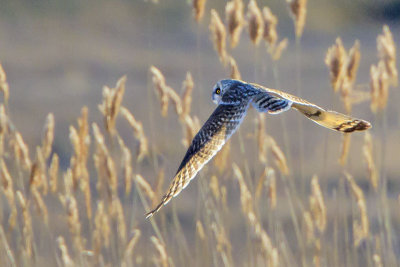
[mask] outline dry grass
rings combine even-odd
[[[226,4],[225,12],[227,24],[228,31],[230,38],[230,43],[232,48],[236,47],[240,39],[241,32],[244,25],[243,4],[242,0],[232,0]]]
[[[73,151],[67,169],[60,168],[61,154],[57,155],[54,148],[56,137],[63,134],[55,132],[56,119],[51,112],[45,120],[41,142],[37,147],[28,147],[22,135],[14,125],[8,106],[9,88],[4,70],[0,64],[0,92],[4,95],[0,104],[0,219],[0,256],[2,266],[131,266],[184,266],[194,261],[199,266],[394,266],[399,264],[398,249],[398,205],[396,197],[387,194],[388,179],[384,179],[385,167],[382,163],[382,140],[373,134],[366,133],[363,145],[359,136],[344,135],[339,162],[327,160],[326,164],[339,168],[337,173],[319,173],[300,182],[294,165],[299,161],[268,132],[264,113],[256,118],[255,129],[241,129],[239,138],[228,143],[211,164],[202,170],[197,183],[198,195],[194,194],[186,204],[179,197],[148,221],[144,219],[145,212],[158,203],[171,174],[166,172],[164,158],[171,146],[151,146],[155,141],[138,117],[132,114],[128,103],[124,103],[124,91],[130,87],[125,76],[119,79],[114,88],[105,86],[99,108],[103,121],[103,125],[89,119],[89,112],[97,112],[84,106],[76,124],[69,127],[69,140]],[[347,112],[351,113],[353,104],[371,100],[370,106],[373,112],[384,112],[389,98],[389,87],[397,87],[396,50],[392,34],[386,25],[377,40],[377,51],[379,62],[371,67],[370,80],[371,94],[356,91],[356,75],[360,62],[361,50],[358,40],[347,53],[339,37],[328,51],[325,61],[329,68],[332,88],[339,93]],[[257,46],[263,37],[273,60],[278,60],[287,43],[287,38],[280,41],[276,29],[278,19],[268,7],[259,8],[255,0],[249,1],[246,18],[242,0],[231,0],[225,7],[225,25],[216,10],[212,8],[209,28],[215,49],[223,67],[228,66],[227,75],[240,80],[238,64],[226,47],[226,38],[228,33],[232,50],[239,43],[242,29],[247,24],[251,43]],[[148,115],[159,124],[154,130],[163,133],[162,122],[173,121],[180,127],[173,129],[174,138],[186,148],[200,127],[199,119],[192,114],[193,91],[198,89],[191,73],[187,72],[180,94],[167,84],[167,79],[158,68],[151,66],[149,71],[154,92],[151,97],[160,101],[159,113]],[[306,1],[289,1],[290,13],[294,17],[297,39],[301,36],[304,28],[306,11]],[[194,19],[200,24],[206,11],[205,1],[193,1]],[[366,184],[359,173],[353,173],[351,162],[365,160]],[[126,138],[120,129],[127,125],[134,134]],[[329,176],[336,176],[334,185],[327,184]],[[174,107],[175,115],[168,114],[169,104]],[[304,166],[316,172],[321,170],[316,166]],[[351,150],[358,151],[355,157]],[[367,196],[374,202],[369,204]]]
[[[247,14],[248,24],[248,30],[250,38],[253,44],[257,46],[261,40],[263,35],[264,28],[262,13],[255,0],[250,0],[247,8],[248,10]]]
[[[307,10],[306,6],[307,4],[307,0],[287,0],[287,2],[289,6],[290,13],[293,19],[295,26],[295,33],[297,38],[301,38],[304,29],[306,18],[306,14]]]
[[[211,9],[211,18],[209,27],[211,34],[211,38],[213,42],[214,48],[217,52],[219,56],[220,61],[224,64],[225,64],[226,58],[226,32],[225,27],[218,13],[215,9]]]

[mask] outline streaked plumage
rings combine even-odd
[[[164,205],[166,205],[172,198],[180,193],[196,175],[201,169],[222,147],[229,138],[238,128],[246,114],[250,103],[260,112],[266,112],[270,114],[277,114],[286,111],[292,107],[320,125],[333,130],[349,133],[355,131],[360,131],[365,130],[371,127],[369,122],[351,117],[334,111],[328,111],[316,105],[295,96],[273,89],[266,88],[262,86],[237,80],[221,80],[215,85],[212,95],[212,99],[218,106],[194,138],[186,154],[181,163],[168,191],[154,210],[148,213],[146,217],[150,217]]]

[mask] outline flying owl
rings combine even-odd
[[[213,88],[212,97],[213,102],[218,105],[214,111],[196,135],[187,151],[167,192],[155,209],[146,214],[146,218],[150,217],[184,189],[208,161],[212,159],[225,143],[238,128],[243,120],[250,105],[260,112],[266,112],[270,114],[278,114],[287,110],[293,108],[303,114],[308,118],[320,125],[333,130],[346,133],[366,130],[372,126],[369,122],[351,117],[334,111],[326,110],[318,106],[300,98],[278,90],[267,88],[257,84],[244,82],[239,80],[226,79],[218,82]]]

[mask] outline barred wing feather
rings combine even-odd
[[[172,181],[168,191],[163,197],[160,203],[151,211],[147,213],[146,218],[150,217],[155,213],[160,210],[162,206],[166,205],[171,199],[179,194],[189,183],[208,161],[212,159],[230,137],[237,129],[241,123],[245,115],[248,108],[248,102],[237,105],[219,105],[194,138],[181,163],[175,176]]]
[[[370,123],[364,120],[359,119],[337,112],[324,109],[299,97],[274,89],[266,88],[257,84],[252,84],[255,88],[259,90],[260,94],[255,96],[253,103],[259,111],[262,111],[272,113],[278,113],[286,110],[291,107],[303,114],[308,118],[318,124],[327,128],[338,131],[348,133],[356,131],[362,131],[371,127]],[[268,101],[272,103],[269,108],[273,111],[267,109],[262,110],[261,103],[265,106]],[[276,99],[274,101],[265,99]],[[281,99],[281,103],[277,101]]]

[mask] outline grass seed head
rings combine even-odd
[[[222,203],[224,208],[227,209],[227,191],[226,186],[222,185],[224,186],[221,186],[220,193],[221,191],[221,203]]]
[[[216,10],[212,8],[211,13],[211,19],[209,27],[211,33],[211,37],[214,47],[214,48],[219,56],[220,62],[224,64],[225,66],[227,54],[226,51],[226,32],[225,27]]]
[[[121,107],[121,114],[128,122],[131,127],[132,127],[134,136],[139,142],[139,150],[137,158],[137,162],[141,162],[144,157],[148,155],[149,151],[148,146],[148,140],[144,132],[142,123],[139,121],[135,119],[135,118],[129,110],[124,107]]]
[[[9,86],[7,80],[6,74],[1,63],[0,64],[0,90],[3,94],[4,103],[7,105],[9,97]]]
[[[277,17],[273,14],[269,7],[264,6],[262,14],[263,13],[264,28],[263,37],[266,43],[271,47],[275,47],[276,43],[278,39],[278,35],[276,29],[276,28],[278,21]]]
[[[326,208],[325,203],[321,189],[318,180],[318,176],[314,175],[311,181],[311,185],[312,195],[310,198],[310,208],[314,219],[314,223],[320,232],[320,233],[324,232],[326,227],[327,221]]]
[[[54,137],[54,127],[55,123],[54,120],[54,116],[51,112],[47,117],[44,129],[44,135],[42,141],[42,147],[44,159],[47,160],[49,157],[52,150],[52,148]]]
[[[149,183],[140,175],[138,174],[135,179],[137,183],[137,184],[149,199],[152,203],[155,196],[155,194]]]
[[[275,160],[275,163],[281,172],[281,173],[285,175],[289,175],[289,169],[288,167],[286,158],[283,152],[280,147],[276,144],[275,140],[270,136],[268,136],[267,139],[273,155]]]
[[[314,228],[314,221],[313,221],[311,213],[309,211],[305,211],[303,214],[303,216],[305,231],[306,239],[308,244],[312,244],[313,243],[315,239]]]
[[[370,71],[371,103],[370,108],[375,114],[378,110],[382,110],[386,107],[388,98],[389,84],[389,77],[384,66],[384,62],[380,61],[377,66],[371,65]]]
[[[217,242],[216,247],[217,247],[217,251],[221,254],[221,257],[226,267],[227,266],[231,266],[232,264],[232,258],[231,251],[232,249],[231,244],[229,238],[226,233],[224,226],[224,225],[213,222],[211,225],[211,228]]]
[[[387,25],[383,25],[383,33],[377,37],[377,45],[378,53],[380,60],[384,62],[384,64],[388,77],[390,85],[397,86],[398,82],[398,73],[396,65],[396,48],[391,31]]]
[[[195,115],[193,118],[190,116],[186,116],[184,119],[183,123],[185,135],[185,138],[182,143],[183,143],[185,147],[188,147],[196,134],[200,128],[200,123],[197,117]]]
[[[294,21],[295,25],[295,33],[297,38],[301,38],[304,29],[306,17],[306,10],[307,0],[287,0],[288,6],[289,4],[290,13]]]
[[[113,160],[109,153],[109,152],[104,142],[104,137],[101,133],[97,125],[98,124],[93,123],[92,125],[95,141],[96,146],[96,150],[94,156],[93,156],[95,164],[96,169],[99,177],[97,184],[97,189],[101,192],[105,190],[113,195],[117,194],[117,177],[115,165]],[[106,182],[108,188],[104,188]]]
[[[256,1],[254,0],[250,0],[250,1],[247,8],[248,9],[247,14],[248,24],[248,28],[250,39],[254,45],[258,45],[260,41],[263,36],[264,29],[263,18],[261,11],[258,6]]]
[[[129,258],[131,258],[133,254],[134,249],[139,240],[141,236],[141,231],[138,229],[134,229],[132,235],[125,248],[123,255],[123,261],[126,265],[124,266],[129,266],[127,263]]]
[[[232,48],[236,47],[239,42],[243,26],[245,23],[243,12],[243,4],[242,0],[234,0],[227,2],[227,3],[225,7],[225,15],[227,23],[228,32],[230,37],[230,44]]]
[[[160,70],[153,66],[151,66],[149,71],[152,75],[152,82],[155,89],[160,99],[161,109],[161,115],[166,118],[168,111],[168,106],[169,98],[166,85],[164,76],[161,72]]]
[[[361,55],[359,49],[360,44],[358,40],[356,40],[352,48],[351,48],[348,56],[346,55],[345,63],[343,67],[343,71],[342,80],[339,84],[341,91],[341,98],[344,104],[347,113],[350,114],[352,109],[352,106],[355,102],[355,94],[353,94],[353,87],[356,79],[356,75],[359,65],[360,57]]]
[[[74,188],[76,189],[79,184],[86,197],[90,197],[89,178],[89,172],[87,168],[87,162],[91,140],[89,132],[88,117],[88,110],[86,106],[81,109],[81,116],[78,120],[78,130],[74,127],[70,125],[70,133],[69,137],[74,149],[74,154],[71,158],[71,165],[73,176]],[[87,203],[91,202],[87,198]]]
[[[197,22],[199,23],[203,17],[204,16],[204,12],[205,8],[206,0],[193,0],[193,14],[196,21]]]
[[[233,79],[241,80],[241,75],[239,69],[235,60],[232,56],[230,56],[228,61],[228,65],[230,70],[230,78]]]
[[[249,191],[244,179],[243,175],[239,167],[234,163],[233,162],[232,166],[234,174],[236,177],[239,183],[240,191],[240,198],[241,202],[242,210],[243,213],[253,226],[256,222],[256,218],[253,206],[253,200],[250,191]]]
[[[168,261],[168,256],[165,245],[156,237],[152,235],[150,239],[153,244],[159,255],[159,258],[154,260],[162,265],[161,266],[165,267],[169,266]]]
[[[268,188],[268,196],[270,208],[273,210],[275,210],[277,202],[276,193],[276,180],[275,171],[271,168],[269,168],[267,172],[267,178],[266,180]]]
[[[16,193],[18,201],[22,210],[23,221],[23,228],[22,232],[24,241],[24,252],[30,259],[33,255],[33,244],[34,238],[32,224],[32,220],[26,200],[21,191],[17,191]]]
[[[108,150],[104,142],[104,137],[96,123],[93,123],[92,125],[94,138],[96,146],[96,150],[94,155],[93,156],[94,162],[97,170],[99,174],[101,174],[105,173],[104,165],[106,160],[106,158],[108,155]],[[101,180],[99,176],[99,178],[99,183]]]
[[[350,50],[346,62],[346,75],[347,79],[345,80],[351,84],[355,83],[357,71],[358,70],[361,56],[360,49],[360,43],[357,39],[354,44]]]
[[[113,159],[109,154],[106,158],[106,163],[105,167],[106,171],[106,175],[110,192],[114,196],[117,194],[118,180],[115,164]]]
[[[84,106],[81,110],[81,116],[78,120],[78,125],[79,127],[77,132],[71,125],[70,133],[72,133],[71,130],[75,130],[73,134],[75,135],[72,139],[70,135],[70,138],[72,143],[74,147],[74,151],[80,168],[80,172],[84,172],[88,170],[86,166],[90,147],[91,139],[89,131],[88,116],[88,108]],[[83,175],[83,173],[80,174]]]
[[[81,253],[84,247],[84,246],[81,234],[81,225],[79,217],[78,206],[77,202],[74,196],[70,195],[65,195],[60,197],[61,202],[63,205],[65,209],[67,217],[67,222],[69,230],[73,237],[73,239],[74,249],[79,253]]]
[[[197,220],[196,223],[196,229],[197,235],[198,235],[200,239],[204,241],[206,237],[205,234],[204,228],[201,222],[202,221]]]
[[[275,267],[281,266],[279,264],[279,254],[277,248],[273,248],[269,256],[268,261],[268,266]]]
[[[156,185],[155,196],[161,196],[163,192],[163,187],[165,179],[165,172],[164,168],[160,168],[159,172],[158,172]],[[153,200],[152,206],[158,205],[156,204],[159,203],[160,199],[158,197],[154,197],[154,202]]]
[[[40,216],[42,216],[44,224],[47,226],[49,221],[48,218],[49,218],[48,213],[47,207],[39,191],[35,187],[31,190],[36,209],[37,211]]]
[[[0,135],[3,136],[7,134],[8,134],[9,130],[8,119],[8,117],[5,110],[5,106],[2,104],[0,104]]]
[[[132,166],[132,156],[130,151],[123,142],[121,138],[118,138],[119,143],[122,151],[122,158],[123,170],[125,185],[125,195],[129,195],[131,191],[131,183],[133,175]]]
[[[5,136],[4,134],[0,132],[0,157],[3,157],[4,153],[4,144]]]
[[[257,184],[255,195],[256,201],[260,200],[262,193],[264,187],[266,187],[269,204],[271,210],[275,210],[277,202],[276,195],[276,178],[274,169],[269,167],[265,167],[265,168],[261,175]]]
[[[172,102],[174,105],[176,114],[177,114],[179,118],[183,112],[182,101],[180,97],[175,91],[174,89],[168,86],[167,86],[166,90],[167,90],[168,97],[172,100]]]
[[[368,237],[369,233],[369,220],[367,214],[367,208],[363,191],[357,184],[349,173],[345,172],[346,179],[351,187],[352,194],[355,199],[360,212],[360,222],[354,218],[353,224],[354,242],[355,247],[358,247],[361,243],[364,240]]]
[[[186,78],[183,82],[183,91],[181,99],[182,99],[182,117],[186,117],[185,116],[190,114],[191,109],[192,97],[192,93],[194,86],[194,84],[192,76],[190,72],[187,72],[186,77]]]
[[[341,86],[342,84],[343,78],[345,74],[345,61],[347,57],[346,52],[343,46],[342,42],[340,38],[337,38],[335,44],[328,49],[325,59],[325,63],[329,69],[330,71],[331,85],[335,92],[337,92]]]
[[[57,191],[58,181],[59,163],[59,159],[58,155],[54,153],[52,157],[52,158],[49,169],[49,182],[50,190],[52,193],[56,193]]]
[[[4,105],[2,104],[0,104],[0,156],[1,158],[4,154],[4,142],[5,138],[9,131],[8,118],[7,114],[6,114]]]
[[[97,208],[96,213],[94,219],[94,228],[92,236],[92,241],[94,253],[97,255],[99,255],[103,247],[108,248],[110,244],[110,238],[111,232],[109,218],[105,210],[103,201],[99,201],[97,205]]]
[[[278,44],[270,53],[273,60],[275,61],[279,60],[284,50],[287,48],[288,44],[288,39],[286,38],[282,40],[278,43]]]
[[[373,142],[371,134],[369,132],[365,132],[363,151],[364,158],[367,164],[367,167],[369,175],[369,179],[372,186],[376,191],[378,187],[379,178],[377,168],[376,168],[374,159],[373,154]]]
[[[213,175],[210,180],[209,186],[213,194],[215,199],[218,201],[220,200],[220,196],[219,185],[217,176]]]
[[[110,208],[110,213],[112,217],[116,222],[118,235],[119,237],[119,243],[125,245],[126,241],[126,227],[125,218],[122,205],[120,200],[118,196],[113,196]]]
[[[261,198],[264,186],[265,186],[265,182],[267,177],[268,169],[270,168],[266,167],[265,167],[258,180],[255,193],[255,197],[257,201]]]
[[[375,267],[383,267],[382,261],[380,256],[379,255],[375,253],[373,256],[373,260],[374,264]]]
[[[4,161],[1,157],[0,160],[0,180],[4,195],[5,195],[9,205],[10,209],[10,213],[9,218],[8,220],[10,229],[13,229],[16,223],[17,216],[17,212],[15,200],[13,181],[12,178]]]
[[[103,101],[101,105],[99,105],[99,109],[104,117],[105,127],[110,134],[113,135],[115,134],[115,126],[116,120],[121,104],[125,90],[126,76],[123,76],[118,80],[115,88],[109,88],[106,86],[104,86],[103,91]]]
[[[29,187],[32,188],[34,187],[38,189],[40,188],[43,190],[43,194],[47,195],[48,189],[48,184],[46,176],[46,164],[41,147],[37,147],[36,150],[36,158],[34,164],[33,164],[31,169],[30,176]]]
[[[68,252],[68,249],[64,239],[61,235],[57,239],[58,249],[60,250],[61,254],[61,260],[63,264],[64,267],[71,267],[76,266],[74,262],[70,256]]]
[[[67,196],[71,196],[73,192],[73,179],[72,170],[70,168],[63,174],[64,188],[66,197]]]
[[[15,159],[18,164],[22,164],[23,169],[27,170],[31,170],[32,166],[32,164],[31,160],[29,156],[29,150],[27,145],[24,141],[21,134],[17,131],[15,134],[15,139],[13,143],[12,143],[14,150],[14,155]]]
[[[75,189],[79,186],[84,195],[85,200],[86,204],[87,215],[90,220],[92,216],[91,200],[90,177],[89,172],[87,166],[87,162],[90,151],[89,152],[90,147],[91,139],[89,131],[88,116],[88,108],[84,106],[81,110],[81,116],[77,119],[78,125],[78,131],[72,126],[70,126],[70,140],[73,146],[74,150],[74,154],[71,158],[72,178],[74,189]]]
[[[266,117],[264,113],[259,113],[257,117],[257,124],[256,131],[255,135],[257,139],[258,154],[258,158],[261,163],[267,163],[267,152],[268,142],[266,142],[265,123]]]

